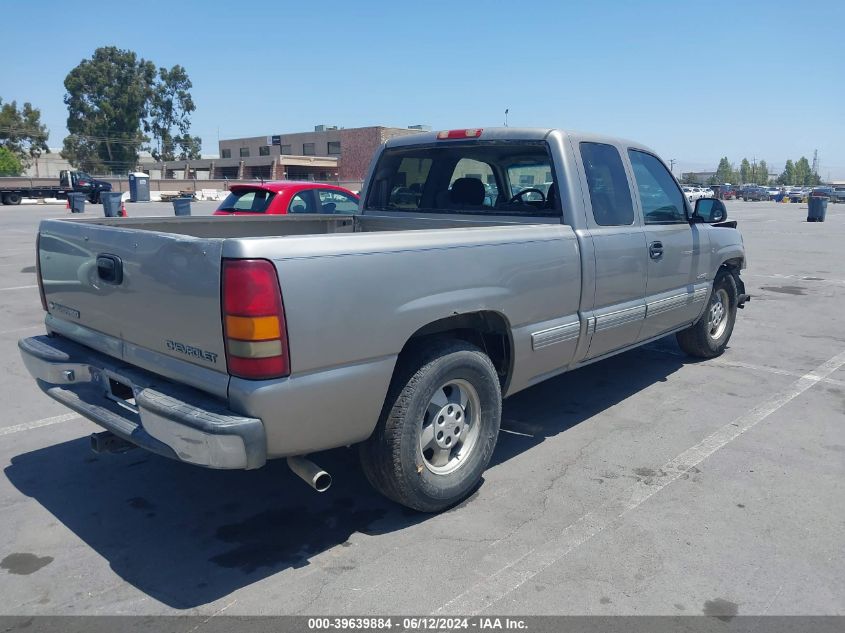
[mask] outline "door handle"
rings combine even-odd
[[[649,246],[649,255],[651,259],[660,259],[663,254],[663,247],[662,242],[658,241],[654,241]]]

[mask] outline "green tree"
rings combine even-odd
[[[140,146],[148,139],[142,134],[142,123],[148,112],[156,71],[153,63],[137,57],[134,52],[113,47],[97,48],[91,59],[84,60],[68,73],[64,83],[66,90],[64,101],[68,108],[67,128],[70,133],[65,139],[62,155],[74,165],[87,171],[125,173],[136,164]]]
[[[769,180],[769,172],[767,164],[765,160],[761,160],[757,166],[757,183],[764,185],[768,184]]]
[[[792,160],[788,159],[786,162],[784,170],[777,178],[777,183],[783,185],[791,185],[796,184],[795,179],[795,168],[794,164]]]
[[[0,176],[19,176],[23,170],[23,166],[20,160],[16,154],[5,146],[0,145]]]
[[[50,153],[46,142],[49,136],[48,128],[40,122],[40,110],[26,101],[19,110],[15,101],[4,104],[0,97],[0,147],[6,148],[16,157],[23,167],[28,166],[44,152]]]
[[[723,157],[719,163],[715,174],[711,179],[711,184],[736,183],[737,179],[733,165],[729,161],[727,157]]]
[[[751,182],[752,178],[752,169],[750,164],[747,158],[743,158],[740,165],[739,172],[739,176],[740,182],[744,184]]]
[[[190,135],[190,115],[196,109],[190,93],[192,84],[185,69],[179,65],[175,65],[169,70],[163,67],[159,69],[158,79],[152,91],[148,119],[145,123],[145,131],[152,133],[151,153],[155,159],[167,161],[200,158],[201,139]]]
[[[803,156],[795,163],[794,172],[794,184],[799,185],[810,185],[812,180],[812,171],[808,159]]]

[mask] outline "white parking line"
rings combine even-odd
[[[8,291],[24,289],[29,289],[36,288],[39,286],[35,285],[26,285],[22,286],[10,287],[0,288],[0,291]]]
[[[456,613],[476,615],[514,591],[581,545],[606,529],[616,524],[627,514],[732,441],[755,426],[785,405],[845,365],[845,352],[841,352],[802,377],[781,392],[721,428],[665,464],[658,474],[645,480],[639,479],[614,499],[594,511],[584,515],[564,529],[561,534],[511,561],[434,611],[433,615]]]
[[[804,375],[798,372],[772,367],[757,365],[745,362],[725,359],[723,356],[718,358],[711,359],[703,363],[698,363],[692,366],[700,365],[705,366],[713,365],[731,368],[747,369],[751,371],[768,373],[779,375],[799,378]],[[689,358],[685,353],[678,351],[663,349],[650,345],[646,345],[641,349],[663,354],[685,358]],[[845,382],[831,378],[823,378],[822,382],[838,386],[845,386]]]
[[[0,428],[0,436],[8,435],[20,432],[53,425],[65,422],[80,417],[77,413],[68,413],[35,421],[7,427]]]

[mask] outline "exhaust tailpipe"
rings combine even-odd
[[[331,486],[332,480],[331,475],[309,460],[300,456],[287,457],[287,463],[291,470],[304,481],[314,489],[319,492],[325,492]]]
[[[96,453],[122,453],[137,447],[136,445],[120,437],[109,431],[90,434],[90,442],[91,450]]]

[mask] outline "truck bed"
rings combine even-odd
[[[406,230],[513,225],[525,225],[525,220],[494,216],[488,219],[451,217],[444,215],[411,216],[407,215],[359,216],[302,214],[280,216],[241,216],[185,217],[87,218],[65,220],[84,224],[183,235],[200,238],[230,238],[275,237],[301,235],[323,235],[337,233],[372,232]]]

